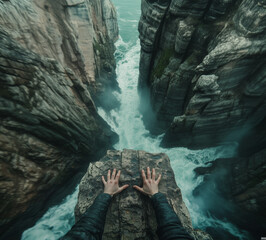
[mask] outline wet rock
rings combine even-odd
[[[158,239],[156,233],[157,224],[154,211],[149,198],[141,194],[132,188],[133,185],[141,185],[141,179],[140,170],[148,167],[155,168],[157,172],[162,174],[162,179],[159,188],[160,192],[165,194],[170,204],[179,217],[183,225],[190,234],[196,239],[203,240],[213,239],[208,234],[202,231],[193,229],[191,223],[190,215],[182,199],[181,191],[176,184],[174,174],[170,164],[169,158],[163,153],[157,154],[153,154],[142,151],[129,150],[117,151],[108,151],[106,156],[99,161],[90,164],[87,172],[81,181],[79,191],[78,202],[75,209],[76,222],[86,210],[93,202],[97,195],[103,191],[103,185],[101,181],[101,176],[106,174],[108,170],[114,168],[122,170],[120,181],[120,185],[129,184],[130,187],[118,195],[114,197],[110,206],[107,214],[103,239]]]
[[[265,223],[266,215],[265,207],[266,205],[265,199],[266,187],[265,179],[266,159],[266,148],[248,157],[241,157],[226,159],[218,159],[213,162],[211,166],[198,168],[194,170],[198,176],[204,175],[204,180],[194,192],[194,194],[202,203],[207,202],[209,203],[201,207],[212,213],[212,214],[221,219],[226,218],[241,228],[246,230],[252,234],[255,239],[264,234],[263,232]],[[221,207],[217,210],[217,202]]]

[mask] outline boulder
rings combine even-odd
[[[103,237],[104,240],[133,239],[158,239],[156,233],[157,224],[155,214],[150,199],[132,188],[133,185],[141,185],[142,181],[140,170],[144,169],[148,166],[156,169],[157,174],[162,173],[162,179],[159,186],[159,191],[165,194],[171,206],[179,217],[181,222],[184,227],[195,239],[206,240],[212,239],[208,234],[200,230],[193,229],[190,216],[187,208],[182,198],[181,192],[176,183],[174,173],[170,165],[170,161],[166,154],[161,153],[157,154],[148,153],[143,151],[129,150],[118,151],[114,150],[109,150],[106,155],[99,161],[91,163],[86,173],[82,179],[79,188],[78,202],[75,209],[75,213],[76,221],[78,221],[82,215],[92,204],[97,195],[103,192],[103,185],[100,177],[107,174],[108,169],[114,169],[121,170],[120,185],[128,184],[131,186],[113,198],[112,202],[108,210]]]

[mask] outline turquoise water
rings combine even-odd
[[[115,54],[117,62],[117,80],[121,89],[121,93],[115,93],[121,104],[120,108],[107,113],[101,108],[97,109],[99,113],[119,136],[119,142],[113,147],[119,150],[127,148],[152,152],[165,152],[170,158],[172,167],[175,173],[176,181],[182,192],[184,200],[190,212],[194,227],[203,229],[209,226],[216,226],[225,229],[241,239],[244,234],[230,223],[214,219],[202,210],[197,203],[192,194],[193,189],[202,181],[202,178],[195,179],[193,169],[204,165],[208,162],[220,157],[230,157],[234,155],[236,146],[234,145],[194,151],[184,148],[178,148],[166,149],[159,147],[161,136],[154,138],[150,136],[149,132],[145,129],[139,109],[140,100],[137,92],[137,88],[140,50],[137,27],[141,12],[140,9],[141,0],[112,0],[118,11],[118,20],[120,33],[120,37],[116,44],[117,50]],[[45,215],[31,228],[25,231],[21,240],[56,240],[65,234],[71,227],[74,223],[74,208],[77,201],[78,186],[74,193],[70,195],[58,205],[49,209]]]
[[[120,32],[119,32],[121,37],[125,43],[129,43],[134,44],[138,39],[139,34],[138,34],[137,30],[138,22],[141,14],[140,3],[141,5],[141,0],[112,0],[113,4],[116,6],[118,14],[118,23]]]

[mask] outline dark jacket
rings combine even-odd
[[[156,193],[158,194],[154,194],[151,198],[153,206],[155,210],[158,228],[157,229],[157,234],[160,240],[193,240],[193,239],[186,231],[181,224],[181,223],[178,217],[169,204],[164,194],[160,193]]]
[[[91,206],[84,214],[82,217],[72,228],[65,236],[60,239],[62,240],[101,240],[104,228],[106,216],[107,211],[112,198],[109,194],[103,193],[96,198],[94,202]]]
[[[102,239],[107,210],[109,205],[111,201],[111,196],[108,194],[101,193],[95,200],[93,204],[86,212],[82,217],[72,228],[61,240],[98,240]],[[161,193],[157,193],[151,197],[152,203],[155,210],[157,221],[158,226],[157,233],[160,240],[194,240],[188,234],[182,226],[180,221],[178,217],[173,210],[169,204],[165,196]]]

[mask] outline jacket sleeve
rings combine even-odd
[[[186,231],[181,224],[181,223],[178,217],[172,208],[169,204],[164,194],[160,193],[156,193],[158,194],[154,194],[151,198],[153,206],[155,210],[158,227],[157,229],[157,233],[160,240],[193,240],[193,239]]]
[[[61,240],[98,240],[102,239],[102,236],[104,228],[105,223],[106,215],[109,205],[111,202],[111,196],[108,194],[102,193],[96,198],[94,202],[91,206],[84,214],[81,218],[64,237],[61,238]]]

